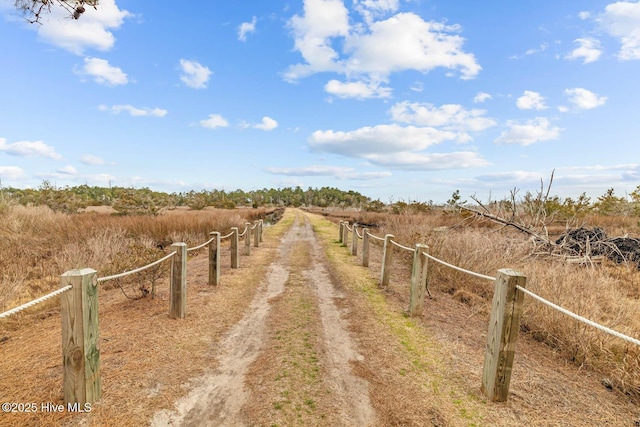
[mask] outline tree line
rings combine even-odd
[[[274,189],[275,188],[246,191],[241,190],[227,191],[219,189],[169,193],[152,190],[148,188],[112,187],[101,187],[88,185],[57,187],[49,181],[44,181],[36,188],[21,189],[8,187],[0,188],[0,203],[15,203],[27,206],[45,205],[57,212],[76,213],[89,206],[110,206],[122,214],[146,214],[155,215],[163,208],[186,206],[198,210],[210,207],[232,209],[236,207],[271,207],[275,206],[292,207],[308,206],[365,209],[373,203],[371,199],[355,191],[344,191],[336,188],[328,187],[303,189],[299,186]]]

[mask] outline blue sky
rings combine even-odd
[[[12,8],[14,0],[0,0],[0,101],[0,177],[3,186],[36,187],[45,179],[63,185],[134,186],[169,192],[195,190],[333,186],[383,200],[445,201],[458,188],[463,197],[501,198],[514,188],[535,192],[555,168],[553,194],[574,197],[584,192],[595,198],[613,186],[619,196],[634,190],[640,183],[640,1],[502,1],[354,0],[163,2],[101,0],[97,11],[89,8],[78,21],[57,9],[41,25],[28,23]]]

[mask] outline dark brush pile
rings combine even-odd
[[[606,232],[597,226],[592,229],[581,227],[581,228],[570,230],[563,234],[555,243],[565,249],[571,254],[579,256],[595,256],[602,255],[618,263],[629,262],[636,263],[640,269],[640,239],[628,237],[619,237],[611,238],[607,237]]]

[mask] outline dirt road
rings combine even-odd
[[[365,380],[355,375],[352,368],[353,363],[362,359],[348,331],[348,325],[335,301],[343,297],[335,288],[327,269],[327,264],[317,239],[306,217],[298,213],[293,225],[282,240],[277,259],[271,265],[243,319],[233,327],[217,348],[212,349],[217,355],[216,367],[195,382],[188,395],[177,402],[175,411],[159,411],[153,419],[152,426],[215,426],[300,424],[311,425],[352,425],[365,426],[373,423],[375,413],[369,400],[369,385]]]

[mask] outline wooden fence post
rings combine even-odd
[[[352,236],[351,251],[351,255],[356,256],[357,256],[357,246],[358,242],[357,227],[355,223],[354,223],[352,227]]]
[[[343,222],[341,219],[339,222],[339,233],[338,242],[341,243],[342,243],[343,239]]]
[[[239,250],[239,231],[237,227],[232,227],[231,230],[233,234],[230,237],[230,241],[231,263],[231,268],[238,268]]]
[[[362,265],[366,267],[370,266],[369,265],[369,241],[370,241],[368,232],[368,228],[364,228],[363,231],[363,237],[362,258]]]
[[[244,237],[245,255],[249,256],[250,255],[251,235],[252,233],[251,228],[251,224],[249,223],[245,223],[246,229]]]
[[[263,241],[263,221],[261,218],[259,221],[259,242],[262,243]]]
[[[500,269],[496,278],[495,287],[488,331],[481,387],[482,391],[489,400],[502,402],[508,400],[509,386],[522,311],[524,293],[515,286],[526,287],[526,277],[520,273],[511,269]]]
[[[394,237],[394,235],[386,234],[384,242],[382,264],[381,268],[380,285],[384,287],[388,286],[389,282],[390,274],[391,263],[392,259],[393,249],[391,241]]]
[[[186,315],[186,302],[187,274],[186,270],[187,264],[187,244],[180,242],[171,244],[171,250],[177,252],[172,259],[170,289],[170,310],[169,317],[183,319]]]
[[[424,305],[427,277],[427,263],[428,259],[422,254],[428,250],[428,246],[424,244],[416,244],[415,252],[414,256],[410,292],[409,313],[410,317],[418,315],[422,315]]]
[[[71,289],[61,294],[62,345],[63,359],[63,390],[65,403],[78,403],[81,409],[85,403],[93,403],[100,399],[101,392],[99,331],[98,306],[98,291],[96,270],[87,268],[65,272],[61,277],[61,286],[73,285]]]
[[[211,232],[210,235],[213,240],[209,245],[209,285],[219,285],[220,275],[220,233],[216,231],[217,232]]]
[[[345,221],[343,224],[343,233],[342,246],[347,247],[348,241],[348,233],[349,231],[348,226],[348,222]]]
[[[260,232],[259,228],[260,226],[259,222],[256,222],[254,225],[254,247],[259,247],[259,236]]]

